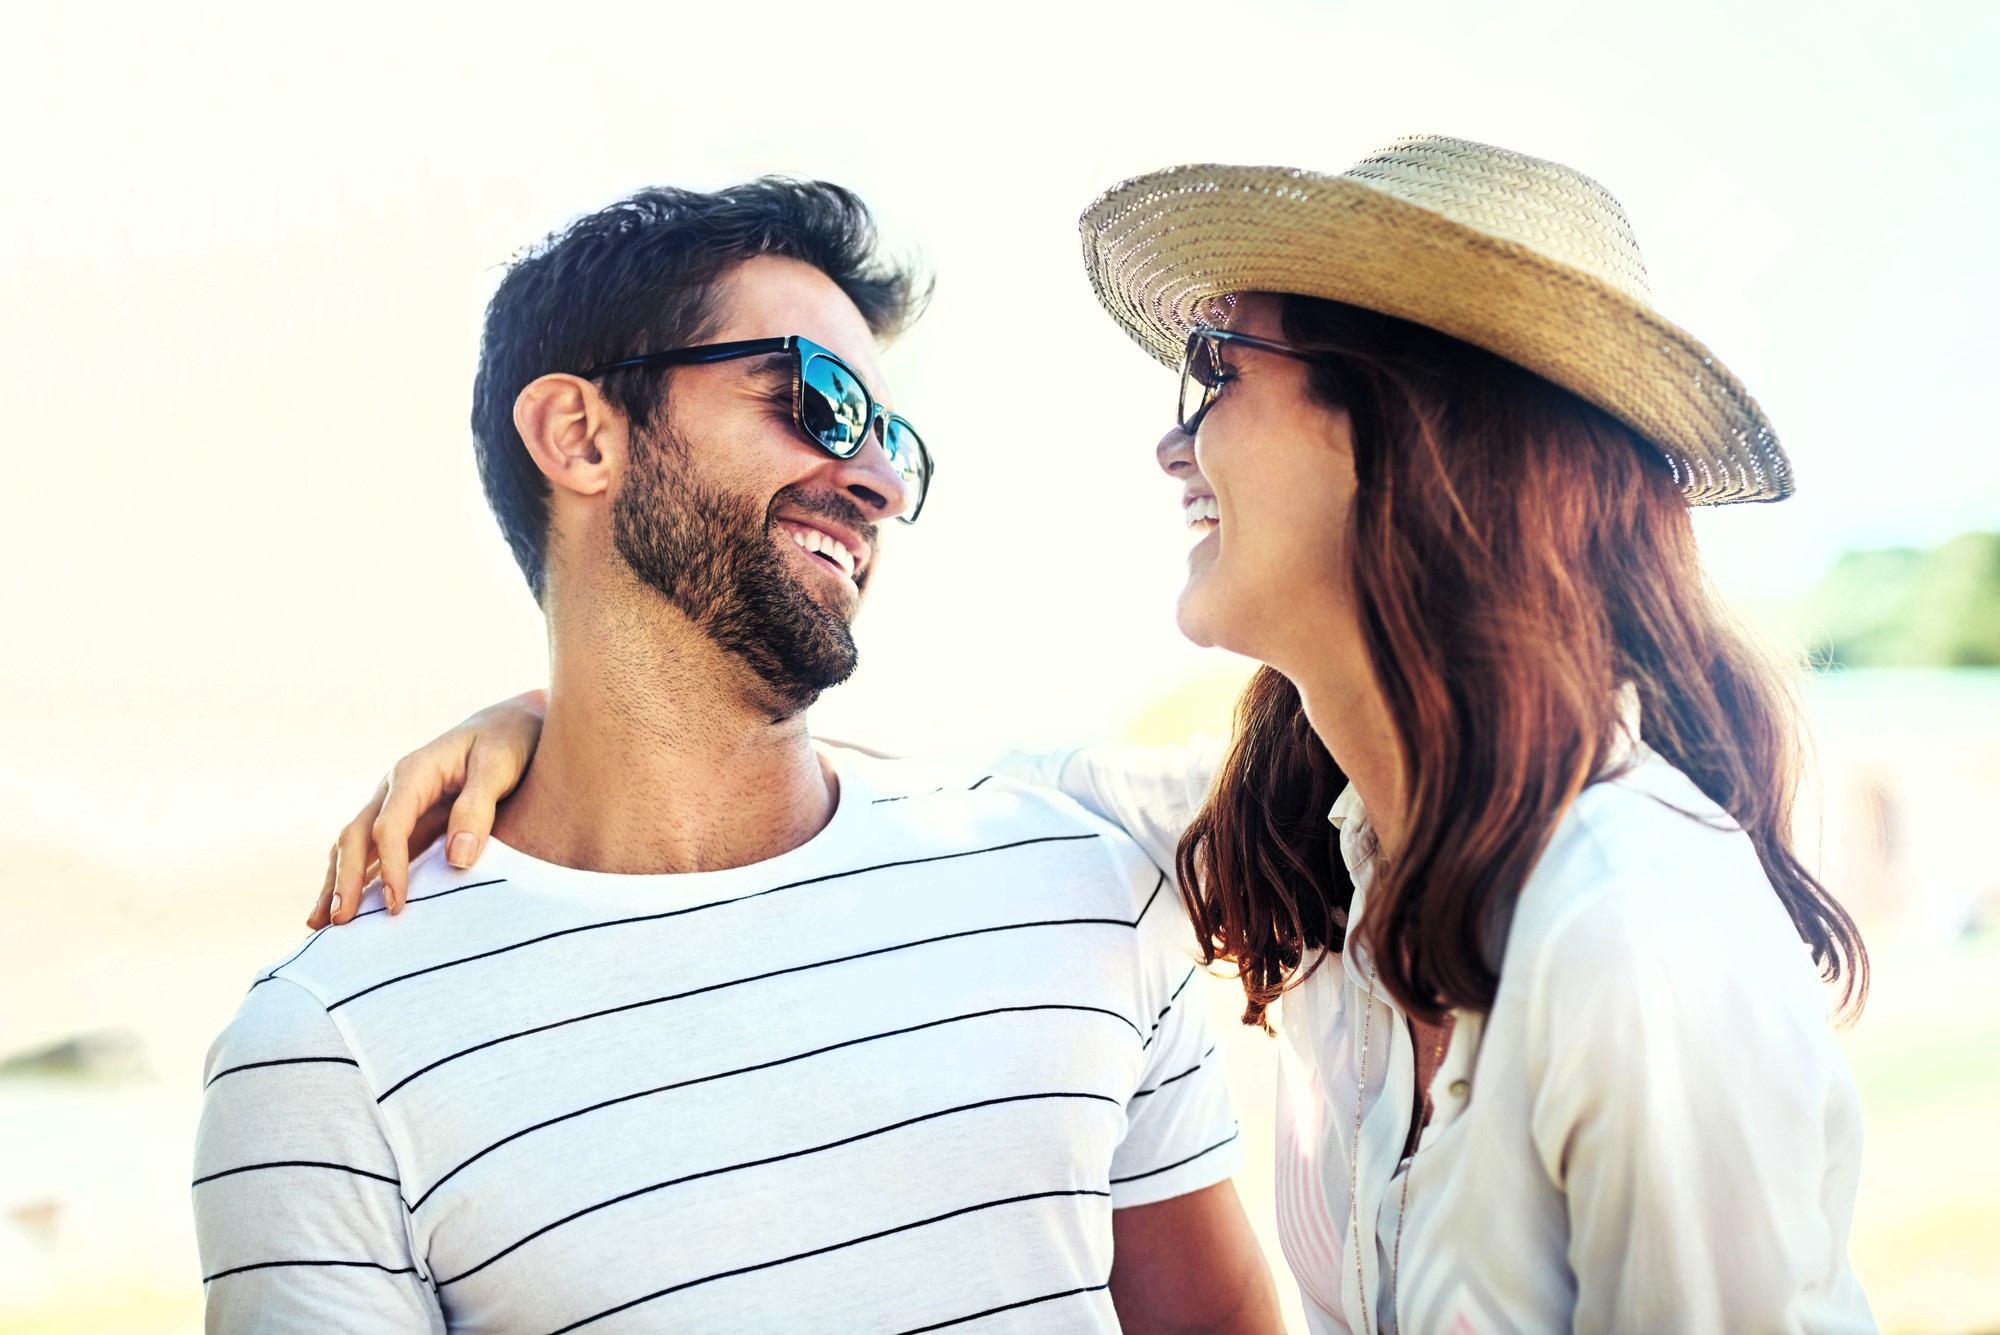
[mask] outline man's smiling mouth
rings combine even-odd
[[[777,524],[795,544],[810,555],[822,561],[853,582],[865,560],[840,539],[821,529],[794,520],[780,519]]]

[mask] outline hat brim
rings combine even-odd
[[[1601,407],[1647,439],[1666,457],[1690,505],[1776,501],[1794,490],[1790,464],[1755,399],[1703,344],[1638,298],[1517,242],[1458,223],[1355,179],[1280,168],[1200,164],[1172,168],[1122,182],[1097,199],[1080,219],[1086,268],[1099,301],[1134,340],[1168,366],[1178,366],[1189,330],[1209,322],[1218,298],[1247,291],[1295,294],[1339,301],[1418,323],[1494,352]]]

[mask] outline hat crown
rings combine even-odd
[[[1576,169],[1509,150],[1453,137],[1422,135],[1402,138],[1366,157],[1340,175],[1432,212],[1458,224],[1534,249],[1550,259],[1590,274],[1638,301],[1651,305],[1650,286],[1636,237],[1621,204],[1600,183]]]

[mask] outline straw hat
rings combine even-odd
[[[1781,500],[1794,490],[1790,465],[1763,413],[1744,387],[1698,340],[1654,311],[1637,241],[1620,205],[1599,183],[1563,165],[1460,139],[1420,135],[1396,141],[1336,177],[1288,168],[1193,165],[1165,169],[1118,184],[1095,201],[1080,219],[1086,265],[1099,301],[1136,341],[1169,366],[1179,366],[1189,329],[1212,321],[1220,297],[1260,290],[1328,298],[1410,320],[1495,352],[1606,409],[1662,451],[1692,505]]]

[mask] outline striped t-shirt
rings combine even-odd
[[[354,924],[323,931],[258,980],[211,1052],[193,1188],[211,1331],[920,1331],[1110,1331],[1111,1210],[1175,1197],[1225,1180],[1240,1161],[1234,1117],[1200,1006],[1192,1003],[1190,937],[1173,884],[1128,839],[1055,793],[975,776],[938,788],[927,772],[832,751],[841,791],[830,825],[802,847],[751,867],[688,875],[613,875],[558,868],[494,842],[473,870],[453,870],[434,850],[413,865],[409,909],[392,919],[373,897]]]

